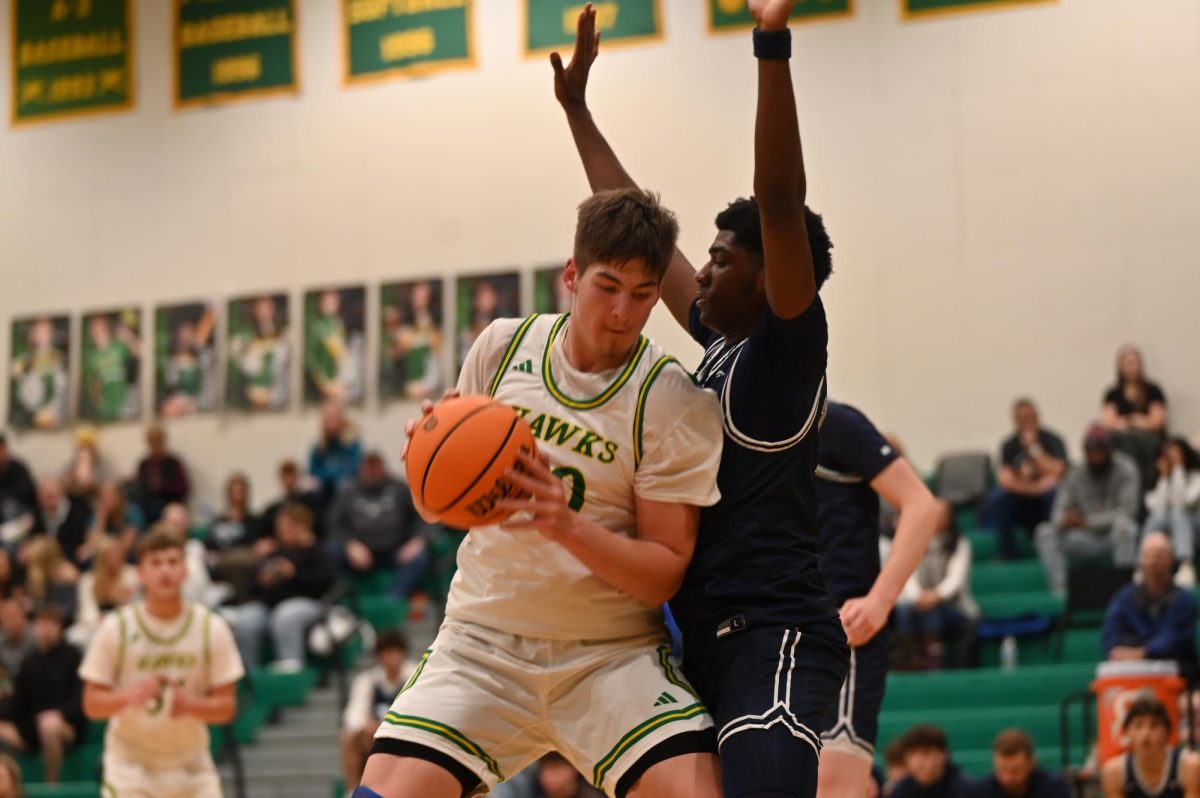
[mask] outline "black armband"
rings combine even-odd
[[[786,28],[781,30],[763,31],[756,27],[753,31],[753,44],[755,57],[759,59],[774,60],[788,60],[791,56],[791,30]]]

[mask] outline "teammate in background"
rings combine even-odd
[[[1104,798],[1200,798],[1200,754],[1173,747],[1169,743],[1172,728],[1170,718],[1164,706],[1151,694],[1147,693],[1134,700],[1127,710],[1122,728],[1130,743],[1129,752],[1112,758],[1103,765],[1101,777]]]
[[[236,714],[236,682],[245,674],[231,631],[224,620],[204,607],[184,599],[181,589],[186,575],[183,541],[173,530],[159,526],[151,530],[138,545],[138,572],[145,600],[122,608],[105,617],[78,671],[84,682],[84,711],[93,720],[108,720],[102,765],[106,797],[186,795],[192,798],[220,798],[222,785],[210,754],[208,724],[229,724]]]
[[[811,796],[816,794],[820,727],[846,677],[849,654],[844,633],[820,573],[816,490],[817,430],[826,399],[827,323],[818,291],[831,271],[830,242],[819,217],[805,207],[806,182],[789,68],[790,36],[787,25],[795,0],[749,0],[756,23],[755,54],[759,57],[754,186],[757,199],[738,199],[716,217],[718,233],[698,274],[677,249],[662,285],[662,297],[675,318],[706,350],[696,378],[721,396],[726,440],[717,482],[723,499],[702,513],[696,550],[682,586],[669,605],[683,633],[685,670],[716,719],[725,798],[748,796]],[[599,46],[591,4],[581,13],[574,57],[567,69],[554,53],[555,95],[563,107],[591,185],[595,191],[635,185],[593,122],[584,99],[588,73]]]
[[[463,395],[486,394],[518,410],[539,440],[541,459],[524,458],[509,476],[533,498],[501,500],[499,506],[525,514],[504,525],[474,528],[461,545],[443,627],[415,673],[385,717],[356,795],[360,798],[455,798],[489,789],[550,751],[558,751],[596,787],[615,798],[715,798],[719,793],[712,719],[673,665],[660,607],[676,591],[692,554],[701,507],[717,502],[716,472],[721,446],[719,410],[715,396],[697,387],[683,368],[640,334],[655,303],[679,231],[674,217],[650,193],[631,189],[599,193],[580,205],[574,252],[562,277],[573,294],[572,314],[498,320],[487,327],[470,348],[457,388]]]
[[[838,703],[830,710],[821,729],[824,746],[819,769],[819,796],[859,796],[865,794],[873,761],[880,709],[884,695],[889,651],[885,628],[890,612],[910,575],[920,562],[937,526],[940,507],[921,479],[860,410],[830,401],[820,434],[818,466],[816,470],[821,551],[820,566],[832,599],[840,608],[840,618],[851,648],[849,672]],[[881,496],[899,511],[895,539],[885,567],[881,570],[879,555],[879,509]]]
[[[341,734],[341,759],[345,784],[357,784],[362,775],[367,756],[373,743],[375,733],[395,698],[412,674],[413,669],[408,662],[408,643],[401,632],[393,629],[380,632],[377,636],[374,649],[376,665],[356,675],[350,687],[348,700],[343,712],[343,726]]]

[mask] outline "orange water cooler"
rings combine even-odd
[[[1187,685],[1178,674],[1178,668],[1174,662],[1158,661],[1126,661],[1122,662],[1105,662],[1098,665],[1097,676],[1089,687],[1097,698],[1098,716],[1098,761],[1102,763],[1127,750],[1128,742],[1123,732],[1122,727],[1128,707],[1139,695],[1148,691],[1154,694],[1167,710],[1172,722],[1171,745],[1177,745],[1179,734],[1179,697]]]

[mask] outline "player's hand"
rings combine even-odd
[[[578,18],[575,47],[570,64],[564,68],[560,54],[556,52],[551,53],[550,60],[554,73],[555,96],[561,105],[581,107],[586,105],[586,87],[590,69],[598,54],[600,35],[595,29],[596,12],[591,3],[587,3]]]
[[[170,713],[172,717],[180,717],[192,714],[193,710],[192,696],[179,686],[173,686],[169,688],[171,692],[170,703]]]
[[[757,27],[761,30],[782,30],[788,28],[788,21],[796,0],[748,0],[748,6],[751,14],[755,20]]]
[[[877,599],[869,595],[858,598],[850,599],[844,603],[840,611],[840,618],[850,646],[862,646],[871,640],[887,622],[890,608]]]
[[[156,676],[147,678],[127,688],[125,692],[125,702],[127,706],[144,706],[158,698],[162,685]]]
[[[420,403],[420,417],[407,420],[405,427],[405,443],[401,455],[401,461],[406,460],[408,451],[412,436],[421,420],[432,413],[434,408],[435,404],[432,400],[426,399]],[[462,394],[456,389],[447,389],[443,394],[440,401],[457,398]]]
[[[501,524],[501,529],[510,530],[535,528],[550,540],[558,541],[570,533],[577,516],[568,506],[565,490],[561,480],[551,472],[547,455],[533,456],[522,451],[518,455],[518,465],[509,471],[507,475],[514,485],[529,494],[526,498],[505,498],[498,500],[496,506],[508,511],[529,513],[532,518],[515,521],[506,521]]]

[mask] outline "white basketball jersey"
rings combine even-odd
[[[458,386],[463,394],[489,394],[518,411],[530,425],[539,447],[564,482],[570,507],[613,533],[637,537],[636,498],[709,507],[719,499],[716,477],[723,439],[721,414],[716,396],[696,386],[684,368],[643,336],[625,366],[602,373],[579,372],[570,366],[560,344],[569,315],[497,320],[477,339],[466,359]],[[458,551],[458,571],[451,588],[446,616],[521,636],[577,640],[610,640],[656,633],[662,630],[661,613],[598,578],[567,550],[533,530],[504,531],[492,526],[473,529]]]

